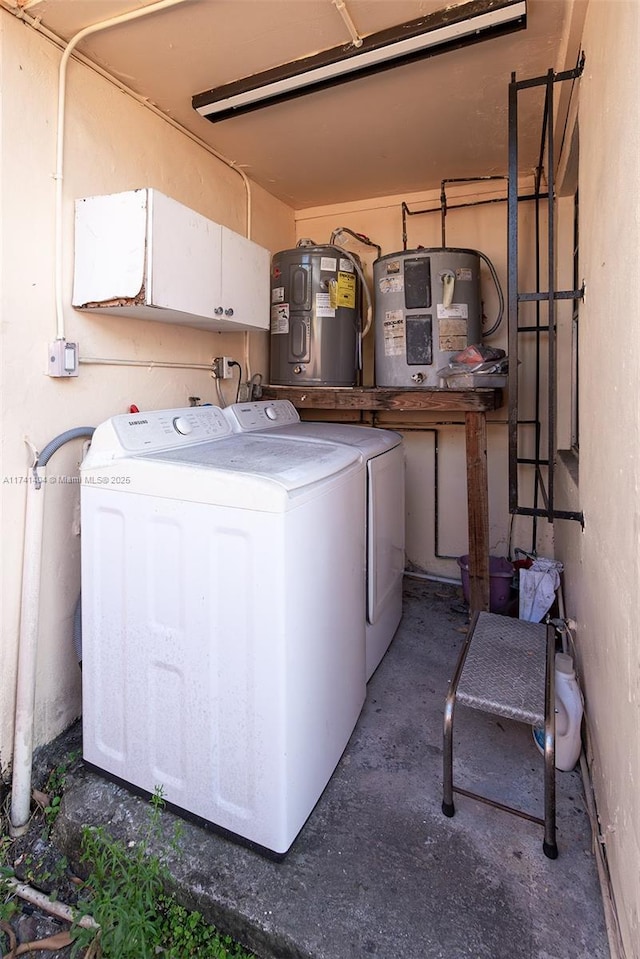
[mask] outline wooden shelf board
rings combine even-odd
[[[499,409],[502,404],[502,390],[498,388],[486,388],[469,390],[431,389],[402,389],[379,387],[298,387],[269,385],[262,388],[263,399],[288,399],[299,409],[351,410],[387,410],[455,412],[485,412]]]

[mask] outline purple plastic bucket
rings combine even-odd
[[[504,557],[490,556],[489,561],[490,585],[490,611],[494,613],[500,613],[504,611],[509,603],[514,570],[513,563]],[[457,561],[461,571],[462,586],[465,602],[470,603],[469,574],[469,555],[460,556]]]

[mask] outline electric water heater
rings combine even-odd
[[[480,343],[482,338],[482,307],[480,287],[480,260],[484,256],[475,250],[444,248],[426,248],[384,255],[373,263],[375,315],[375,381],[377,386],[398,387],[436,387],[440,385],[438,371],[447,366],[452,355],[472,344]]]

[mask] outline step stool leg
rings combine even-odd
[[[444,719],[443,752],[443,792],[442,813],[448,817],[454,817],[455,809],[453,801],[453,723],[457,689],[477,622],[479,613],[475,612],[472,617],[465,642],[461,651],[445,702]]]
[[[444,715],[443,767],[443,792],[442,813],[448,817],[453,817],[455,812],[453,800],[453,724],[455,701],[455,689],[452,688],[446,697]]]
[[[545,737],[544,760],[544,836],[543,849],[544,855],[551,859],[557,859],[558,851],[556,840],[556,799],[555,764],[555,633],[552,627],[548,625],[545,688]]]
[[[545,735],[545,795],[544,802],[545,806],[543,851],[545,856],[550,859],[556,859],[558,855],[556,839],[555,794],[555,750],[552,746],[547,748],[547,738]]]

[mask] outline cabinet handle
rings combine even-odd
[[[231,308],[226,308],[224,312],[226,316],[228,316],[230,317],[234,315],[234,310]]]
[[[218,316],[223,314],[223,309],[220,305],[214,309],[214,315]]]

